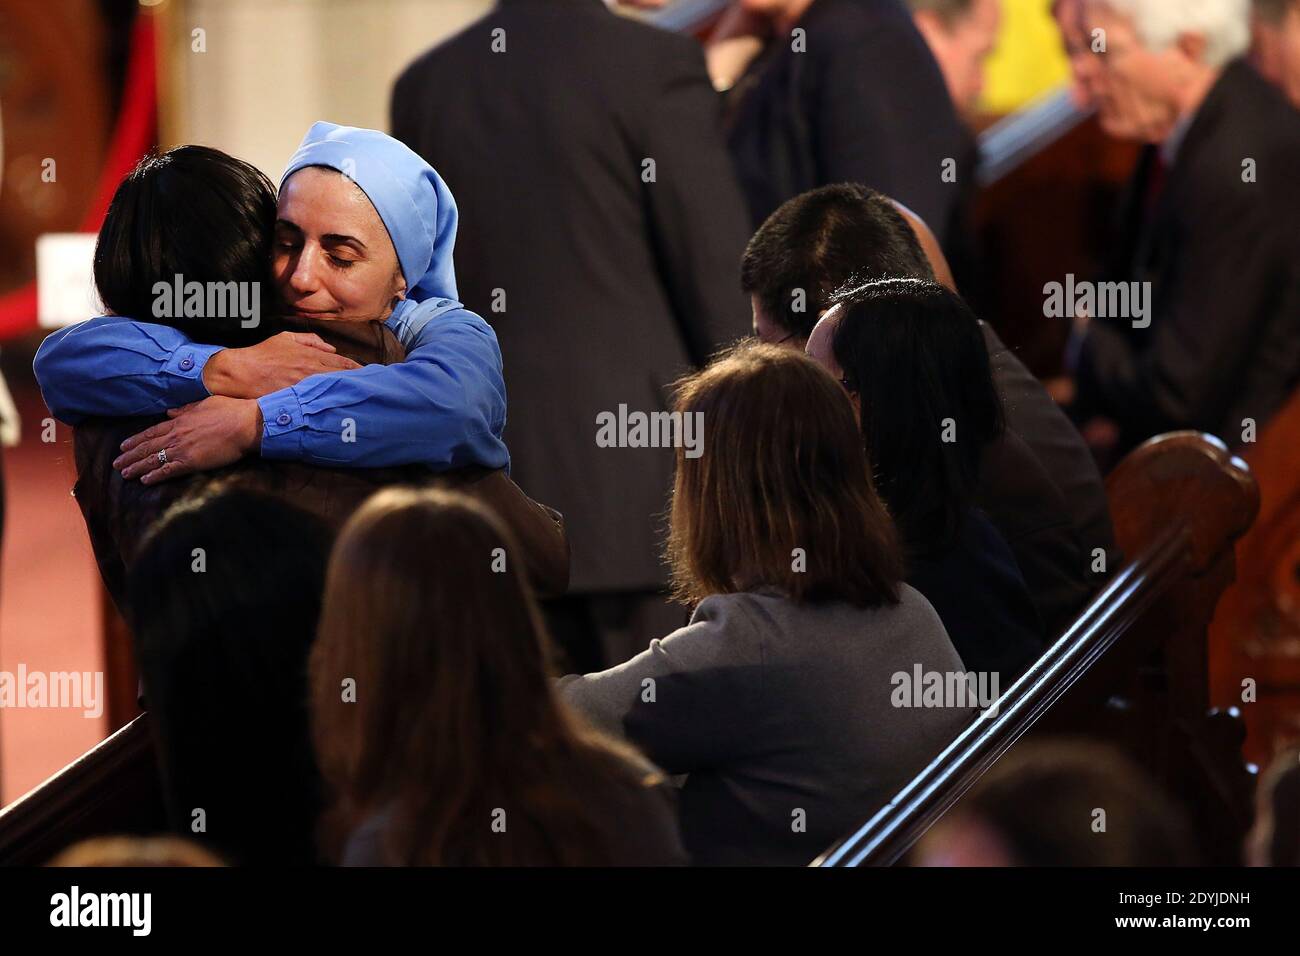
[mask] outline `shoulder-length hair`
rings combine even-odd
[[[312,732],[331,805],[323,820],[322,837],[328,855],[337,857],[348,834],[374,815],[384,816],[383,853],[392,865],[609,864],[615,822],[588,798],[593,793],[621,792],[656,781],[631,770],[634,752],[587,727],[558,700],[550,682],[547,635],[526,584],[522,555],[512,535],[489,509],[462,495],[444,491],[394,488],[378,492],[346,522],[331,556],[320,628],[310,663]],[[507,833],[493,833],[491,825],[498,809],[507,812]]]
[[[840,600],[867,607],[897,602],[902,563],[892,521],[874,489],[851,404],[842,388],[816,363],[797,351],[767,345],[745,344],[678,384],[675,409],[684,416],[698,415],[703,437],[699,455],[690,458],[678,447],[667,551],[677,598],[692,604],[710,595],[772,587],[797,602]]]
[[[981,458],[985,447],[1002,433],[1004,425],[1002,406],[992,376],[987,349],[977,318],[958,294],[934,282],[910,279],[873,282],[843,294],[836,299],[839,315],[832,339],[832,352],[843,373],[845,387],[859,397],[862,436],[880,492],[899,525],[910,554],[946,549],[958,538],[976,489]]]

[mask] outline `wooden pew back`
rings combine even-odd
[[[901,859],[920,837],[956,804],[994,763],[1028,733],[1082,732],[1120,741],[1178,797],[1197,796],[1191,810],[1210,862],[1233,863],[1250,815],[1250,780],[1240,760],[1241,729],[1231,714],[1208,713],[1207,628],[1218,599],[1234,576],[1234,542],[1248,530],[1259,508],[1258,488],[1245,463],[1231,456],[1219,440],[1187,431],[1156,437],[1128,455],[1107,481],[1118,544],[1132,559],[1040,660],[885,806],[817,859],[815,866],[889,865]]]

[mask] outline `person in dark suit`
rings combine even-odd
[[[552,632],[580,669],[620,662],[680,624],[685,613],[663,599],[668,574],[659,559],[659,527],[671,480],[672,450],[664,447],[599,447],[598,416],[667,411],[665,387],[747,328],[747,312],[733,273],[748,233],[744,205],[718,128],[719,106],[696,41],[619,17],[600,0],[504,0],[488,16],[418,58],[397,79],[391,101],[392,133],[439,168],[458,193],[461,213],[456,265],[462,299],[491,322],[501,345],[510,404],[508,431],[514,477],[565,514],[572,552],[571,597],[546,607]]]
[[[1145,313],[1079,319],[1083,333],[1078,365],[1077,418],[1113,421],[1112,442],[1118,452],[1160,432],[1192,428],[1214,433],[1233,446],[1253,440],[1254,432],[1284,403],[1300,381],[1300,263],[1294,227],[1300,216],[1300,118],[1281,95],[1237,56],[1246,49],[1249,36],[1246,6],[1229,0],[1193,6],[1137,0],[1103,4],[1090,2],[1083,7],[1088,25],[1105,30],[1110,42],[1097,101],[1103,126],[1111,135],[1152,144],[1141,167],[1137,211],[1126,220],[1134,243],[1114,276],[1147,298]],[[1165,36],[1179,37],[1172,45],[1160,41]]]
[[[985,511],[1011,548],[1048,634],[1054,638],[1070,623],[1101,579],[1092,573],[1094,547],[1109,555],[1113,548],[1113,534],[1104,488],[1082,438],[1041,386],[984,322],[979,324],[1007,427],[985,450],[976,487],[976,504]],[[931,233],[914,214],[862,185],[840,184],[817,189],[787,202],[765,222],[752,239],[742,264],[742,287],[751,294],[755,334],[765,341],[803,349],[817,319],[830,307],[835,291],[857,282],[896,276],[939,281],[952,288],[952,278]]]
[[[945,247],[956,232],[966,190],[974,184],[974,143],[957,116],[942,73],[901,0],[744,0],[741,6],[765,15],[770,37],[766,46],[728,93],[728,137],[755,228],[784,201],[815,187],[846,181],[862,183],[900,200],[930,224]]]

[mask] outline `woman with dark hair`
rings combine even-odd
[[[183,411],[158,420],[150,393],[126,367],[119,376],[99,369],[103,359],[114,365],[122,349],[103,341],[114,336],[133,336],[132,362],[167,336],[186,335],[191,350],[261,356],[315,395],[337,390],[317,373],[350,368],[362,390],[358,405],[341,411],[331,425],[341,447],[384,444],[384,436],[369,433],[364,404],[384,400],[386,385],[369,395],[376,374],[412,364],[392,325],[369,316],[382,309],[383,289],[403,276],[389,241],[391,261],[352,267],[361,277],[331,283],[370,303],[362,311],[326,321],[281,313],[273,292],[277,201],[271,182],[252,166],[211,147],[183,146],[144,158],[118,187],[99,235],[94,266],[98,292],[111,315],[56,332],[41,346],[36,368],[47,396],[73,396],[105,417],[76,418],[75,445],[78,476],[76,491],[106,586],[120,603],[124,571],[144,530],[172,503],[226,479],[289,499],[337,526],[379,484],[437,481],[465,489],[497,510],[523,541],[533,577],[543,594],[561,593],[567,584],[568,551],[560,517],[527,497],[501,470],[467,462],[435,475],[417,460],[430,449],[417,431],[387,442],[391,456],[411,464],[381,468],[323,468],[348,464],[347,454],[311,465],[277,455],[242,459],[241,448],[257,443],[262,426],[223,439],[221,469],[208,462],[199,474],[192,474],[186,445],[163,435],[171,427],[206,442],[208,430]],[[386,229],[361,190],[334,170],[303,170],[326,178],[313,191],[337,198],[340,190],[347,208],[329,221],[372,239]],[[177,280],[220,291],[226,310],[191,309],[173,290]],[[219,396],[204,401],[219,419],[232,404],[260,416],[258,401]],[[163,375],[181,380],[196,357],[182,351],[165,364]],[[161,438],[152,458],[136,449],[123,453],[139,433]],[[147,310],[170,311],[154,326],[123,319]],[[477,360],[453,347],[440,358],[451,368]],[[154,310],[161,292],[168,304],[186,309]],[[418,376],[403,385],[419,393]],[[464,396],[446,406],[451,415]],[[169,474],[182,480],[155,481]]]
[[[1002,411],[978,322],[959,295],[933,281],[886,278],[842,294],[809,336],[808,353],[840,381],[852,400],[879,491],[900,529],[906,557],[906,580],[932,603],[969,670],[999,675],[999,686],[1008,687],[1043,650],[1043,629],[1012,551],[987,517],[973,506],[983,453],[1004,429]]]
[[[131,478],[158,481],[227,464],[248,453],[327,466],[384,467],[416,463],[438,471],[470,465],[504,469],[510,460],[503,441],[505,398],[499,349],[491,326],[457,302],[453,254],[458,217],[455,201],[436,171],[405,146],[383,133],[322,122],[313,124],[286,168],[273,215],[263,199],[245,203],[243,196],[260,190],[245,172],[216,180],[230,187],[208,194],[209,164],[202,153],[167,153],[124,181],[109,212],[118,245],[100,251],[96,262],[124,278],[102,284],[127,312],[99,317],[55,332],[42,343],[34,365],[45,399],[56,418],[74,425],[87,416],[159,415],[179,409],[174,416],[129,441],[118,467]],[[185,322],[177,328],[175,288],[203,275],[212,298],[231,277],[212,270],[237,255],[241,282],[273,279],[278,310],[318,331],[334,323],[382,321],[407,351],[404,361],[361,368],[320,355],[317,342],[278,336],[252,346],[233,348],[189,338],[191,311],[200,311],[227,331],[252,318],[225,299],[218,318],[184,295]],[[234,220],[251,230],[248,240],[225,244],[209,231]],[[252,246],[267,252],[266,267],[247,258]],[[190,218],[186,205],[217,218]],[[242,305],[252,288],[235,286]],[[145,296],[153,296],[151,309],[141,315]]]
[[[319,614],[331,534],[322,522],[278,499],[237,490],[185,501],[171,510],[147,535],[129,572],[127,611],[159,752],[169,819],[173,831],[209,845],[233,862],[247,864],[309,864],[316,861],[313,826],[320,809],[320,786],[308,730],[306,666]]]
[[[331,794],[323,830],[331,855],[350,865],[658,865],[684,863],[670,796],[654,769],[629,748],[593,731],[560,703],[548,677],[548,639],[520,562],[514,537],[491,512],[464,496],[438,491],[389,488],[370,499],[344,527],[331,559],[319,637],[311,655],[312,725],[319,761]]]
[[[668,773],[689,775],[680,795],[685,847],[699,863],[804,865],[888,799],[971,719],[973,701],[935,701],[923,708],[898,690],[918,672],[956,675],[963,667],[935,612],[921,595],[901,580],[901,561],[893,525],[873,486],[851,405],[833,379],[806,356],[776,345],[752,345],[735,350],[680,385],[675,412],[703,422],[703,449],[693,458],[678,447],[668,547],[678,597],[695,606],[690,623],[617,668],[562,680],[565,697],[611,732],[623,733]]]

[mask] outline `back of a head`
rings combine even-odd
[[[957,814],[990,827],[1010,853],[1012,864],[1022,866],[1181,866],[1195,864],[1194,839],[1183,812],[1137,764],[1115,748],[1091,741],[1061,740],[1023,744],[994,766],[958,807]]]
[[[53,867],[222,867],[226,864],[218,857],[196,843],[173,836],[147,837],[125,836],[107,836],[86,839],[64,850],[46,865]]]
[[[679,447],[668,549],[678,596],[691,603],[710,595],[772,586],[796,601],[845,600],[863,607],[895,602],[901,564],[893,526],[873,487],[851,405],[842,389],[826,371],[802,353],[770,345],[746,344],[732,350],[702,371],[679,382],[676,411],[685,416],[699,416],[705,445],[697,457],[690,457]]]
[[[784,203],[756,231],[743,256],[741,277],[742,291],[755,297],[768,319],[805,340],[835,291],[849,281],[898,276],[933,279],[932,270],[910,226],[887,197],[861,184],[843,183],[811,190]]]
[[[277,199],[269,179],[253,166],[210,147],[187,145],[145,157],[119,184],[99,233],[94,260],[95,287],[106,310],[112,314],[176,326],[203,343],[238,345],[264,338],[274,296],[270,261]],[[185,316],[183,302],[168,301],[169,310],[158,310],[157,283],[174,288],[179,276],[182,283],[222,284],[237,283],[234,294],[257,295],[259,326],[244,329],[245,318],[227,295],[223,315]]]
[[[311,753],[306,706],[306,666],[318,616],[331,535],[323,523],[276,498],[243,491],[229,491],[178,503],[148,533],[130,570],[127,585],[129,613],[148,706],[158,728],[172,819],[189,833],[197,811],[202,809],[207,840],[237,862],[310,862],[314,857],[312,827],[318,808],[318,777]]]
[[[933,282],[893,279],[871,282],[838,295],[832,349],[848,389],[860,397],[862,433],[880,492],[901,528],[910,551],[946,547],[958,535],[976,487],[982,451],[1003,429],[1003,416],[979,322],[958,294]]]
[[[394,488],[377,493],[344,525],[331,560],[319,637],[311,659],[313,737],[333,802],[326,824],[326,839],[336,853],[346,835],[374,813],[393,813],[386,851],[393,863],[561,863],[599,860],[603,837],[593,831],[595,810],[582,811],[578,783],[618,775],[614,750],[579,727],[559,705],[550,683],[549,643],[526,581],[523,556],[511,533],[488,508],[455,492]],[[494,808],[512,809],[507,839],[489,829]]]

